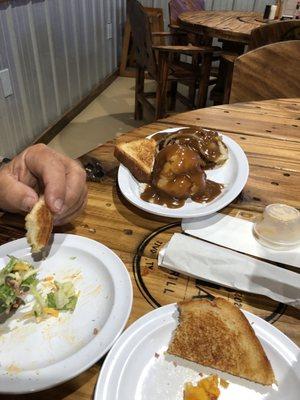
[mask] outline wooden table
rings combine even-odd
[[[242,55],[245,51],[245,46],[250,42],[252,30],[266,23],[262,18],[262,14],[257,12],[235,11],[195,11],[183,13],[179,17],[179,25],[182,30],[192,33],[201,38],[201,43],[207,45],[211,45],[214,37],[222,41],[222,50],[229,55]],[[217,82],[210,95],[215,104],[222,104],[225,96],[225,82],[228,74],[227,63],[221,56]],[[202,96],[203,102],[206,102],[206,94]]]
[[[134,289],[134,303],[128,325],[155,307],[195,296],[221,295],[229,299],[243,309],[249,310],[267,320],[300,345],[300,311],[261,297],[239,292],[185,277],[157,268],[157,257],[159,250],[170,238],[173,232],[181,231],[178,222],[158,218],[141,211],[129,204],[121,195],[116,184],[117,163],[113,156],[113,142],[109,142],[87,154],[101,161],[106,173],[99,183],[89,182],[89,199],[87,209],[73,224],[63,229],[64,232],[73,233],[96,239],[115,251],[121,258],[130,272]],[[300,99],[283,99],[213,107],[176,115],[169,118],[137,129],[123,137],[127,140],[146,136],[154,132],[174,126],[201,126],[222,131],[239,143],[247,154],[250,165],[250,175],[246,186],[241,195],[223,211],[236,217],[253,220],[266,204],[274,202],[284,202],[300,209]],[[9,399],[15,400],[28,399],[75,400],[92,399],[94,387],[101,365],[101,361],[80,376],[56,388],[40,393],[23,396],[0,396],[0,400]],[[24,235],[23,220],[15,216],[5,215],[0,219],[0,242],[4,243]]]
[[[211,38],[215,37],[221,39],[245,44],[249,43],[251,31],[265,23],[262,19],[262,14],[257,12],[233,11],[195,11],[183,13],[179,17],[180,27],[183,29],[196,34],[203,34],[203,35]]]

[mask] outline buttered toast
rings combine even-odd
[[[39,200],[34,206],[29,214],[25,217],[27,233],[26,237],[28,242],[32,248],[32,252],[35,253],[40,252],[48,243],[53,227],[53,216],[47,205],[45,203],[43,195]]]
[[[217,298],[212,301],[204,299],[197,299],[179,303],[179,324],[175,331],[167,352],[171,354],[197,363],[212,368],[265,385],[270,385],[274,383],[275,379],[273,371],[269,361],[260,343],[247,319],[241,311],[227,300],[221,298]]]
[[[128,142],[120,142],[116,144],[114,152],[114,156],[126,167],[128,168],[133,175],[139,182],[148,183],[151,181],[151,175],[155,159],[157,142],[153,139],[138,139]]]

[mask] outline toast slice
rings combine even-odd
[[[269,361],[260,343],[247,319],[239,309],[228,301],[221,298],[217,298],[212,301],[204,299],[200,299],[179,303],[179,324],[175,331],[167,352],[170,354],[195,362],[204,366],[214,368],[233,375],[240,377],[265,385],[270,385],[276,382],[273,371]]]
[[[39,200],[34,206],[29,214],[25,218],[26,223],[25,224],[27,232],[26,236],[28,242],[32,248],[32,252],[35,253],[40,252],[47,244],[49,240],[52,231],[53,225],[53,216],[47,205],[45,203],[43,195]]]
[[[151,175],[155,159],[157,142],[153,139],[139,139],[128,142],[120,142],[116,144],[114,154],[117,159],[126,167],[127,167],[132,174],[139,182],[146,183],[151,183]]]

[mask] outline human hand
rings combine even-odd
[[[86,175],[84,170],[79,163],[53,150],[42,144],[38,144],[29,147],[0,169],[0,209],[11,212],[29,212],[38,200],[39,194],[43,192],[46,203],[54,215],[54,225],[61,225],[70,221],[78,215],[82,211],[86,204],[87,196]]]

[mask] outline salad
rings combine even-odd
[[[37,277],[37,270],[29,263],[9,255],[9,261],[5,267],[0,271],[0,315],[6,314],[7,315],[17,310],[21,305],[25,304],[25,300],[28,294],[32,295],[34,299],[32,314],[39,320],[48,315],[57,317],[60,311],[74,311],[78,300],[79,293],[76,293],[74,286],[72,282],[59,282],[55,281],[51,290],[46,295],[41,291],[39,287],[40,282]]]

